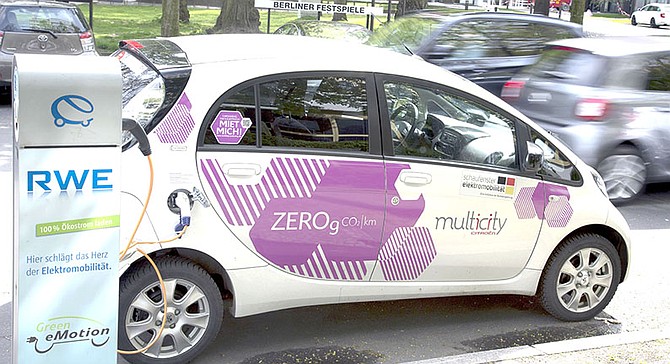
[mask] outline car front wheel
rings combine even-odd
[[[164,308],[161,285],[153,268],[146,261],[128,271],[122,278],[120,284],[119,319],[119,349],[126,351],[142,350],[152,343],[157,336],[155,343],[142,353],[124,355],[125,359],[132,363],[157,363],[166,364],[187,363],[200,354],[218,333],[223,315],[223,302],[219,289],[209,274],[199,266],[191,261],[180,257],[161,257],[155,261],[164,282],[167,305],[167,312]],[[165,324],[162,332],[158,337],[163,321]]]
[[[591,319],[605,308],[612,298],[618,286],[621,274],[621,262],[616,250],[612,244],[602,236],[591,234],[586,234],[572,237],[556,249],[550,258],[545,269],[540,284],[539,296],[544,309],[556,318],[566,321],[581,321]]]
[[[635,26],[638,24],[634,15],[633,17],[632,15],[631,19],[631,23],[634,27]]]
[[[596,168],[601,175],[605,183],[610,200],[617,205],[634,199],[640,195],[643,191],[646,183],[647,173],[646,165],[644,160],[635,147],[622,147],[617,149],[614,153],[601,161]]]

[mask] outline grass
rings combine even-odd
[[[117,49],[119,40],[132,39],[152,38],[160,36],[161,22],[161,4],[154,5],[138,4],[104,4],[99,2],[93,4],[93,26],[98,52],[102,55],[108,55]],[[180,23],[180,35],[187,35],[206,34],[206,30],[213,27],[220,12],[220,8],[189,7],[190,23]],[[271,10],[270,32],[274,32],[280,25],[297,18],[297,12],[289,11],[279,11]],[[267,10],[259,9],[261,25],[259,29],[263,32],[267,31],[268,22]],[[349,14],[347,21],[365,26],[367,21],[366,17]],[[89,13],[88,4],[83,4],[79,7],[88,19]],[[380,22],[385,22],[387,18],[383,16],[376,22],[375,27],[379,26]],[[465,9],[447,9],[446,12],[461,12]],[[331,14],[323,14],[322,19],[331,20]]]

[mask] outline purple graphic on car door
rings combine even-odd
[[[424,270],[435,256],[424,252],[435,251],[429,232],[412,228],[425,208],[423,196],[413,201],[396,198],[392,217],[384,222],[386,200],[399,195],[392,185],[386,186],[386,180],[395,181],[400,173],[407,165],[392,164],[385,167],[383,163],[299,158],[273,158],[258,184],[236,184],[230,183],[217,159],[202,159],[200,165],[203,175],[211,187],[226,222],[234,226],[252,226],[248,236],[259,254],[281,268],[303,276],[326,279],[363,280],[369,272],[366,264],[381,259],[385,279],[411,279]],[[411,267],[412,274],[399,274],[403,263]]]
[[[544,219],[549,227],[565,227],[569,222],[574,212],[570,203],[570,194],[567,187],[543,182],[539,182],[536,187],[527,187],[521,188],[514,203],[516,209],[517,215],[520,219],[526,219],[535,218]]]

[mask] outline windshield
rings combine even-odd
[[[439,25],[440,21],[436,19],[420,17],[403,17],[383,27],[376,29],[370,37],[367,44],[378,47],[391,49],[401,53],[410,54],[409,49],[413,54],[421,46],[430,35]]]
[[[88,29],[85,20],[77,9],[69,8],[33,7],[5,6],[0,11],[0,30],[5,31],[37,30],[48,31],[55,33],[85,33]]]

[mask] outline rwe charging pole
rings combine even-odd
[[[63,363],[110,364],[117,362],[118,268],[120,192],[119,181],[121,126],[121,74],[119,62],[113,58],[16,54],[14,60],[13,91],[14,145],[14,277],[13,304],[13,364]]]

